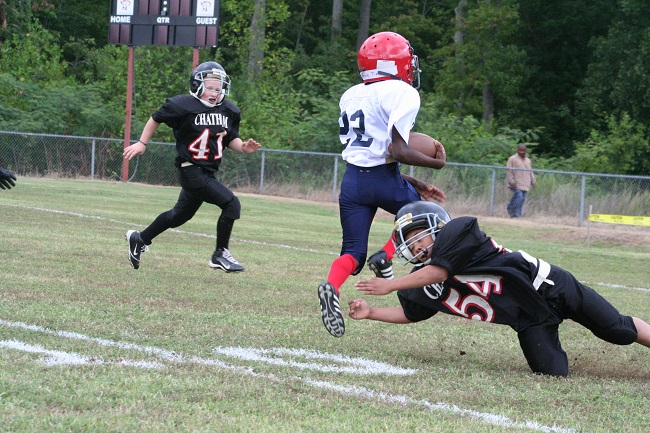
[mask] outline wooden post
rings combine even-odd
[[[198,66],[199,62],[199,51],[198,47],[194,47],[193,50],[193,63],[192,61],[193,66],[192,69],[194,69]]]
[[[125,127],[123,148],[125,149],[130,145],[131,135],[132,101],[133,87],[134,65],[134,46],[128,46],[128,65],[127,80],[126,103]],[[128,175],[129,169],[129,161],[125,158],[123,158],[122,171],[122,180],[127,181],[129,177]]]

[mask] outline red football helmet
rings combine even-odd
[[[419,88],[419,76],[420,72],[418,59],[408,41],[400,35],[394,32],[380,32],[369,37],[361,46],[358,53],[358,65],[362,80],[367,83],[392,79],[399,79],[413,85],[414,79],[418,78],[416,88]]]

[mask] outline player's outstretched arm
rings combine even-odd
[[[11,172],[2,167],[0,167],[0,188],[3,189],[11,189],[11,187],[16,185],[15,184],[16,176]]]
[[[404,276],[390,280],[386,279],[373,277],[369,280],[364,280],[358,281],[355,285],[355,289],[367,295],[374,295],[376,296],[385,295],[397,290],[416,288],[423,287],[427,285],[443,282],[448,278],[448,273],[446,269],[442,267],[434,265],[427,265],[416,271]]]
[[[412,323],[406,317],[401,307],[372,307],[364,299],[354,299],[348,303],[350,308],[349,315],[352,319],[359,320],[366,319],[385,322],[388,323],[403,324]]]
[[[239,138],[235,138],[229,143],[228,147],[233,150],[240,153],[251,154],[258,150],[262,146],[258,142],[251,138],[244,142]]]
[[[147,145],[152,136],[160,124],[151,118],[150,118],[143,129],[142,133],[139,140],[131,145],[125,148],[123,152],[124,158],[130,160],[134,157],[143,154],[146,150]]]

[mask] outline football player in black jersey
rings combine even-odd
[[[0,188],[3,189],[11,189],[12,186],[16,186],[15,185],[16,176],[13,173],[2,167],[0,167]]]
[[[450,219],[446,211],[437,204],[421,201],[406,205],[397,213],[394,232],[398,256],[405,261],[416,264],[411,274],[392,280],[375,278],[357,283],[356,289],[368,295],[384,295],[396,290],[401,307],[373,308],[365,300],[357,299],[349,302],[351,319],[368,319],[392,323],[410,323],[425,320],[439,312],[511,326],[517,333],[522,351],[533,372],[564,377],[568,375],[568,359],[559,341],[558,326],[564,319],[571,319],[589,329],[594,335],[613,344],[624,345],[636,342],[650,348],[650,325],[639,318],[621,315],[616,308],[595,291],[577,281],[571,273],[521,251],[514,252],[502,247],[480,230],[476,219],[472,217]]]
[[[190,78],[190,94],[168,98],[161,108],[153,114],[146,124],[138,141],[124,150],[124,157],[130,160],[134,157],[144,153],[148,142],[160,124],[164,123],[173,128],[177,152],[176,163],[179,173],[179,181],[182,188],[177,203],[172,209],[162,213],[146,228],[141,232],[134,230],[127,231],[126,238],[129,243],[129,259],[135,269],[139,268],[142,253],[146,251],[154,238],[169,228],[178,227],[191,219],[205,201],[222,209],[216,228],[216,248],[209,262],[210,267],[230,272],[244,271],[244,267],[232,256],[228,248],[234,221],[240,218],[240,202],[230,189],[214,178],[227,148],[240,153],[252,154],[260,148],[260,144],[252,138],[244,141],[239,137],[240,109],[227,99],[231,82],[223,67],[215,62],[205,62],[195,68]]]

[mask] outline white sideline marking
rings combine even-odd
[[[8,204],[7,206],[16,207],[46,212],[75,216],[82,218],[86,218],[102,220],[125,225],[130,226],[133,223],[97,216],[92,216],[74,212],[49,209],[45,208],[33,207],[21,205]],[[269,246],[294,250],[297,251],[338,256],[339,252],[332,252],[320,251],[312,249],[296,247],[287,245],[248,240],[238,239],[237,242]],[[632,287],[624,285],[619,285],[613,284],[581,282],[589,286],[590,284],[619,289],[634,290],[639,291],[650,292],[650,288]],[[212,238],[216,238],[216,236],[199,233],[191,232],[175,229],[168,229],[168,231],[194,236]]]
[[[91,357],[77,354],[73,352],[66,352],[54,350],[49,350],[37,345],[31,345],[15,340],[5,340],[0,342],[0,347],[16,350],[24,352],[42,354],[47,356],[40,361],[47,366],[64,365],[90,365],[115,364],[134,367],[151,369],[156,368],[164,368],[163,364],[157,362],[121,360],[115,363],[109,363],[98,357]]]
[[[0,347],[26,352],[42,354],[47,356],[41,361],[46,365],[50,366],[59,365],[73,365],[96,364],[101,364],[103,360],[99,359],[93,360],[89,357],[73,353],[45,349],[39,346],[30,345],[14,340],[5,340],[0,342]]]
[[[449,403],[432,403],[426,400],[417,400],[407,396],[376,391],[363,387],[338,385],[325,381],[302,377],[281,377],[273,374],[257,373],[252,369],[228,364],[218,360],[195,357],[187,358],[175,352],[148,346],[141,346],[131,343],[97,338],[74,332],[59,331],[19,322],[11,322],[0,319],[0,325],[54,335],[66,338],[88,341],[101,345],[141,351],[170,362],[181,363],[197,363],[235,371],[245,375],[266,379],[279,383],[285,383],[290,380],[299,381],[318,389],[324,389],[348,396],[380,401],[392,404],[421,407],[431,411],[448,412],[460,415],[493,425],[553,433],[575,433],[577,430],[556,426],[545,426],[533,421],[517,422],[505,416],[475,411],[470,409],[463,409]],[[0,341],[0,346],[29,352],[46,354],[53,363],[48,365],[59,365],[63,364],[82,365],[90,363],[103,363],[93,358],[77,354],[50,350],[12,340],[10,341]],[[370,366],[383,364],[357,358],[353,359],[344,356],[327,354],[315,351],[287,349],[280,349],[267,350],[257,349],[248,349],[252,354],[267,353],[320,359],[344,361],[353,360],[352,364],[368,362]],[[161,363],[145,361],[136,366],[151,368]],[[261,356],[259,360],[267,359]]]
[[[95,219],[131,226],[133,225],[132,223],[104,217],[87,215],[75,212],[56,210],[44,208],[10,204],[6,206],[17,207],[32,210],[74,216],[82,218]],[[268,246],[289,249],[302,252],[307,252],[321,254],[334,255],[338,257],[339,253],[321,251],[313,249],[297,247],[288,245],[240,239],[237,239],[237,242]],[[171,228],[166,231],[201,237],[216,239],[216,236],[202,233],[197,233]]]
[[[594,282],[596,283],[585,282],[583,281],[582,283],[589,286],[592,285],[596,285],[617,289],[626,289],[633,290],[650,292],[650,288],[632,287],[624,285],[614,284],[602,283]]]
[[[577,430],[556,426],[545,426],[533,421],[517,422],[505,416],[494,414],[480,412],[468,409],[459,408],[458,406],[446,403],[432,403],[425,400],[416,400],[404,395],[397,395],[371,390],[364,387],[335,385],[329,382],[312,380],[308,378],[303,378],[304,382],[318,388],[322,388],[338,392],[342,394],[353,395],[361,398],[374,399],[396,404],[421,406],[433,411],[450,412],[476,419],[491,424],[505,427],[524,428],[546,432],[563,433],[575,433]]]
[[[396,375],[411,375],[418,372],[414,369],[406,369],[375,361],[371,361],[363,358],[352,358],[341,355],[324,353],[312,350],[279,348],[270,349],[231,347],[216,347],[213,352],[235,358],[250,361],[258,361],[273,365],[294,367],[300,369],[307,369],[328,372],[345,373],[361,375],[381,374]],[[317,359],[329,361],[327,365],[299,362],[292,359],[288,361],[279,358],[266,356],[270,355],[287,355],[291,357],[297,357],[311,359]]]
[[[418,370],[404,369],[380,362],[366,360],[362,358],[352,358],[340,355],[335,355],[314,351],[280,348],[270,349],[217,348],[213,351],[230,357],[248,360],[264,362],[268,364],[294,367],[303,369],[307,369],[364,375],[371,374],[405,375],[414,374]],[[0,319],[0,325],[53,335],[70,339],[87,341],[103,346],[140,351],[168,362],[183,363],[188,362],[229,368],[228,364],[216,360],[193,357],[187,358],[175,352],[148,346],[141,346],[131,343],[119,341],[115,341],[92,337],[74,332],[58,331],[34,325],[30,325],[20,322],[11,322]],[[342,366],[322,365],[313,363],[309,364],[265,356],[267,354],[297,356],[338,362],[343,364],[347,363],[353,366]]]

